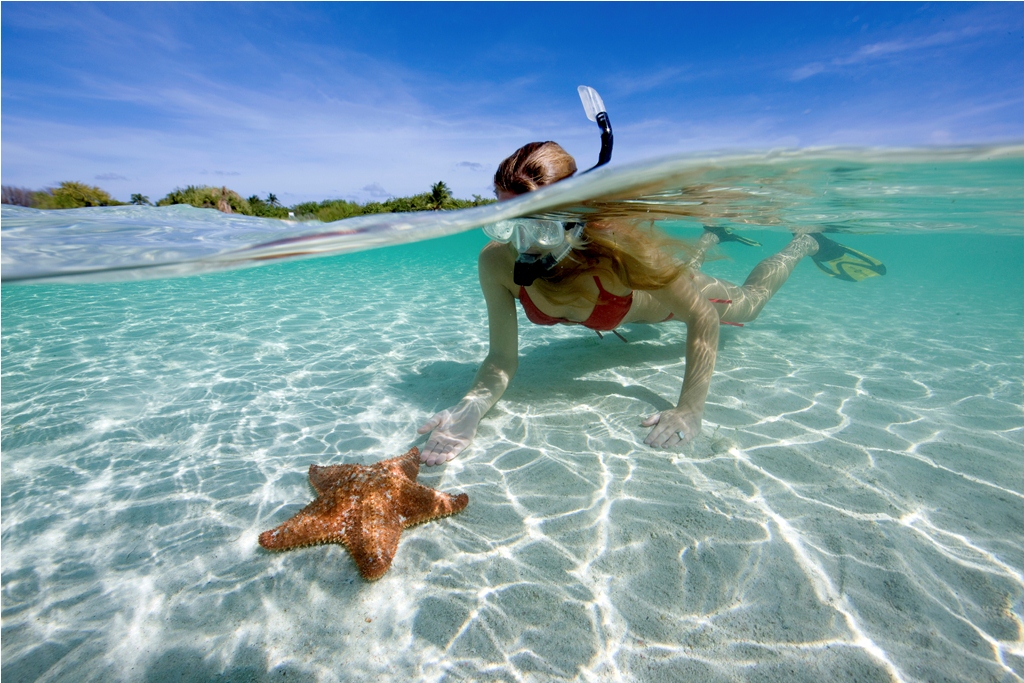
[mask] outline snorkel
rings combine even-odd
[[[572,248],[572,244],[582,237],[584,223],[576,222],[563,224],[565,241],[545,254],[524,253],[517,242],[522,240],[521,234],[529,232],[529,226],[526,222],[533,219],[518,219],[521,223],[514,237],[510,228],[508,237],[491,234],[492,239],[509,242],[516,241],[519,254],[515,262],[513,274],[514,283],[519,286],[530,286],[535,280],[546,276],[568,255]],[[601,148],[597,164],[582,173],[586,173],[608,163],[611,159],[613,144],[613,135],[610,122],[604,103],[598,92],[589,86],[579,85],[578,92],[588,119],[596,122],[601,130]]]
[[[596,121],[601,131],[601,148],[597,164],[584,172],[584,174],[608,163],[611,159],[614,138],[610,122],[604,103],[597,91],[588,86],[580,85],[577,90],[589,121]]]

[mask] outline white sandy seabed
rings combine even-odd
[[[628,344],[581,329],[522,327],[520,374],[467,453],[443,468],[423,468],[420,482],[471,497],[463,514],[406,530],[393,569],[377,583],[365,583],[342,546],[325,546],[271,555],[257,547],[257,534],[285,520],[313,497],[304,475],[309,463],[368,462],[405,452],[423,418],[459,399],[485,350],[484,311],[476,287],[471,244],[456,265],[439,257],[470,239],[461,236],[431,250],[422,246],[180,280],[114,285],[3,288],[3,678],[12,681],[392,680],[795,681],[1019,681],[1024,674],[1024,369],[1020,305],[993,305],[993,301],[1023,301],[1020,283],[987,270],[991,288],[930,283],[899,261],[914,238],[884,237],[858,243],[888,263],[890,275],[855,285],[839,283],[804,263],[759,320],[742,329],[724,328],[702,436],[689,448],[670,453],[646,448],[640,420],[678,396],[684,326],[625,327]],[[738,279],[783,236],[764,234],[765,250],[727,251],[746,260],[708,264],[708,271]],[[965,253],[947,240],[947,256]]]

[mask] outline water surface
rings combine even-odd
[[[582,180],[523,202],[460,215],[376,217],[355,224],[287,225],[188,209],[96,209],[44,214],[4,207],[2,319],[2,675],[13,680],[659,680],[1014,681],[1024,677],[1024,225],[1021,157],[1010,149],[885,154],[858,152],[665,162]],[[788,242],[787,225],[819,223],[839,232],[833,237],[886,262],[887,276],[850,284],[829,278],[806,260],[753,324],[723,329],[701,437],[677,453],[648,449],[640,420],[676,400],[683,371],[684,325],[624,326],[628,344],[578,328],[539,328],[521,319],[521,370],[468,451],[444,467],[422,469],[422,483],[471,496],[463,514],[406,530],[392,570],[377,583],[364,583],[343,547],[324,546],[271,555],[257,547],[257,533],[280,523],[313,497],[305,476],[309,463],[370,463],[421,442],[414,427],[462,396],[486,350],[485,310],[475,275],[476,254],[486,240],[473,225],[507,212],[596,210],[652,211],[675,236],[696,237],[708,218],[733,226],[764,246],[723,245],[704,270],[735,281]],[[70,273],[99,282],[15,284]],[[295,256],[294,237],[327,257]],[[400,232],[404,244],[359,252]]]

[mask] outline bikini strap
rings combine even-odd
[[[608,297],[615,299],[631,299],[632,293],[625,295],[616,295],[605,290],[602,285],[599,276],[595,275],[593,277],[599,291],[599,296],[603,298]]]

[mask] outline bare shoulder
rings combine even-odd
[[[507,289],[515,296],[518,290],[515,286],[513,280],[514,258],[511,251],[506,244],[491,242],[482,249],[478,258],[478,266],[481,282],[487,281],[498,284]]]
[[[627,286],[609,264],[599,263],[599,265],[588,274],[599,277],[602,287],[608,292],[617,296],[627,296],[634,290]]]

